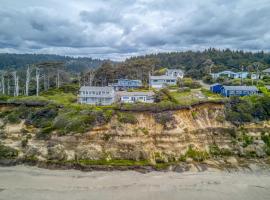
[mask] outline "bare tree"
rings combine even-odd
[[[88,74],[89,78],[89,86],[92,86],[95,75],[95,73],[96,73],[94,69],[91,69]]]
[[[8,75],[7,80],[7,94],[9,97],[10,93],[10,77]]]
[[[6,72],[5,71],[1,71],[0,74],[1,72],[1,82],[0,82],[2,94],[5,95],[5,78]]]
[[[25,91],[25,95],[28,96],[29,96],[29,87],[31,75],[31,68],[29,66],[27,67],[26,76]]]
[[[15,70],[13,73],[12,71],[12,75],[14,80],[14,96],[19,96],[19,76],[18,78],[17,73]]]
[[[37,66],[36,69],[36,96],[39,96],[39,86],[40,74],[40,70]]]

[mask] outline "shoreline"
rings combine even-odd
[[[133,200],[147,200],[151,199],[160,200],[168,199],[173,200],[188,200],[192,199],[209,200],[221,199],[228,200],[251,200],[255,199],[260,200],[268,199],[270,194],[269,190],[270,186],[270,173],[265,173],[261,172],[255,173],[231,171],[232,172],[216,171],[192,172],[177,173],[172,171],[164,173],[164,172],[153,171],[149,173],[140,173],[132,170],[128,171],[98,171],[84,172],[76,170],[52,170],[26,166],[16,166],[7,168],[0,167],[0,200],[34,200],[42,198],[43,200],[60,199],[71,200],[78,199],[90,199],[111,200],[113,199],[124,200],[128,199]]]
[[[37,167],[41,169],[58,170],[73,170],[85,172],[100,171],[134,171],[142,173],[159,172],[176,172],[180,173],[189,172],[202,172],[209,171],[232,172],[239,171],[245,172],[270,171],[270,164],[264,161],[260,160],[251,160],[243,159],[241,162],[243,163],[224,163],[217,160],[208,160],[201,162],[181,162],[170,164],[165,164],[162,168],[154,165],[93,165],[86,165],[78,163],[67,162],[63,163],[59,162],[44,161],[28,160],[22,160],[18,159],[16,160],[4,159],[0,159],[0,167],[11,167],[24,165],[25,166],[33,167]]]

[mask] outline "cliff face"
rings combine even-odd
[[[36,130],[25,126],[24,122],[14,125],[7,124],[4,128],[5,136],[2,140],[3,145],[14,147],[20,151],[19,157],[34,157],[40,161],[51,160],[105,160],[116,159],[139,160],[148,160],[153,163],[158,162],[168,162],[178,160],[184,155],[190,146],[199,151],[208,151],[210,145],[215,145],[222,149],[226,149],[230,151],[236,151],[236,145],[233,141],[236,133],[236,127],[224,120],[224,109],[223,105],[209,104],[197,106],[195,108],[161,113],[167,117],[161,116],[155,113],[132,113],[137,118],[137,123],[133,124],[124,124],[119,122],[115,115],[107,125],[94,127],[91,131],[83,134],[64,136],[53,135],[50,140],[40,140],[36,139],[35,134]],[[247,126],[249,134],[260,137],[261,128],[270,130],[270,123]],[[26,137],[22,129],[28,130],[31,137],[27,136],[29,138],[27,145],[22,145],[21,139]],[[162,123],[156,118],[163,118]]]

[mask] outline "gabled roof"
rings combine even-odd
[[[213,83],[215,84],[210,85],[210,87],[216,86],[219,85],[223,85],[219,83]]]
[[[134,92],[120,91],[122,92],[117,92],[117,95],[122,96],[153,96],[155,93],[151,91],[145,92]]]
[[[82,86],[80,89],[80,91],[114,91],[114,88],[112,87],[107,86],[103,87],[97,86]]]
[[[164,75],[160,75],[162,76],[150,76],[150,79],[157,80],[177,80],[177,77],[170,76]]]
[[[131,79],[117,79],[117,81],[121,81],[134,82],[140,82],[141,84],[141,80]]]
[[[226,90],[235,90],[250,91],[259,91],[256,86],[224,86],[222,87]]]
[[[268,73],[270,73],[270,68],[269,68],[265,70],[263,70],[263,72]]]
[[[167,69],[168,74],[169,73],[172,72],[179,72],[183,73],[183,70],[179,69]]]

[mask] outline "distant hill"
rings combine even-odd
[[[221,70],[225,70],[240,71],[242,66],[244,67],[244,70],[255,71],[257,65],[261,71],[262,70],[270,67],[270,53],[266,53],[262,51],[253,53],[254,52],[234,51],[228,49],[224,50],[219,50],[211,48],[204,51],[196,51],[198,52],[190,51],[181,52],[163,53],[153,54],[142,56],[130,58],[125,62],[136,62],[136,60],[155,60],[156,68],[164,68],[162,67],[171,68],[179,68],[185,70],[187,75],[196,78],[200,78],[206,75],[210,72],[217,72]]]
[[[18,69],[22,67],[24,67],[29,64],[34,64],[51,61],[55,61],[64,62],[68,70],[76,72],[83,72],[90,68],[96,68],[100,66],[104,61],[99,59],[95,59],[84,57],[75,58],[67,56],[63,56],[46,54],[13,54],[4,53],[0,54],[0,69],[4,69],[9,68]]]

